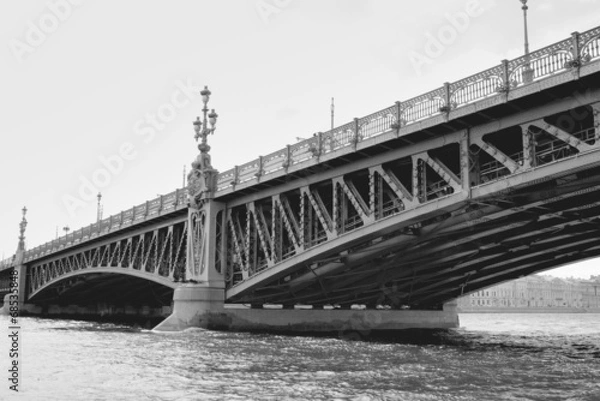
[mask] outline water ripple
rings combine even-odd
[[[36,400],[372,400],[600,400],[600,315],[573,316],[463,316],[463,329],[431,333],[418,339],[396,338],[362,342],[335,339],[189,330],[181,333],[163,334],[126,326],[75,321],[23,319],[22,360],[22,388],[27,399]],[[6,389],[0,389],[0,399],[4,399]]]

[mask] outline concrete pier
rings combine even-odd
[[[223,289],[207,287],[200,285],[186,285],[175,289],[173,313],[153,330],[158,331],[178,331],[193,327],[220,330],[301,333],[344,333],[349,332],[368,333],[372,331],[381,332],[389,332],[412,329],[443,329],[458,328],[459,322],[455,302],[446,304],[443,310],[417,310],[343,309],[297,309],[251,308],[238,305],[223,305]]]

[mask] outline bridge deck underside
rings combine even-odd
[[[144,306],[153,307],[167,306],[171,304],[173,293],[173,288],[152,281],[137,277],[119,274],[103,273],[87,273],[53,283],[36,294],[28,301],[41,305],[51,304],[66,305],[95,305],[99,304]]]
[[[552,268],[575,261],[600,255],[600,168],[591,167],[585,170],[558,176],[540,183],[466,201],[458,201],[425,217],[417,230],[414,224],[400,223],[396,226],[365,237],[366,241],[354,245],[352,253],[331,251],[325,251],[317,258],[307,261],[300,267],[290,268],[295,272],[276,275],[247,291],[229,297],[229,301],[256,304],[272,303],[277,304],[343,305],[362,304],[369,306],[388,305],[393,307],[438,308],[444,301],[496,283]]]

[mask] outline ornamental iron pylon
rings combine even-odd
[[[194,138],[198,144],[199,154],[191,165],[192,169],[188,175],[188,197],[189,201],[188,218],[188,248],[185,281],[190,282],[208,282],[212,280],[214,265],[214,230],[215,208],[212,204],[211,200],[216,189],[216,183],[218,171],[211,165],[210,148],[207,142],[208,135],[214,134],[218,114],[212,109],[209,114],[208,103],[211,93],[207,86],[200,92],[203,103],[203,121],[198,117],[193,123],[195,134]]]

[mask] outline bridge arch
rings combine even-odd
[[[76,293],[84,289],[89,294],[95,288],[103,288],[108,286],[112,291],[106,292],[123,296],[127,293],[137,293],[146,291],[158,300],[162,300],[163,304],[172,298],[172,292],[179,284],[166,277],[139,270],[122,268],[106,267],[92,267],[81,270],[72,271],[51,279],[44,283],[29,294],[28,301],[35,303],[46,303],[63,299],[72,300],[76,299]],[[88,300],[93,300],[92,296]]]

